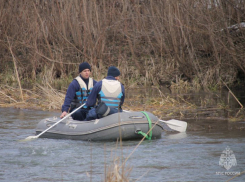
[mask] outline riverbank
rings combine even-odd
[[[200,130],[218,127],[214,123],[227,122],[243,122],[245,117],[244,109],[239,107],[239,105],[233,97],[233,99],[228,95],[219,95],[216,93],[175,93],[177,92],[168,93],[165,88],[158,88],[152,87],[151,89],[139,88],[129,89],[131,92],[128,91],[126,97],[123,109],[127,110],[150,111],[158,117],[165,120],[172,119],[177,119],[189,122],[188,130]],[[61,107],[65,97],[65,92],[52,88],[49,84],[42,86],[37,84],[31,89],[22,89],[21,97],[19,87],[12,87],[4,85],[0,85],[0,107],[11,107],[21,109],[26,109],[61,112]],[[195,123],[200,120],[204,121],[203,123],[196,125],[190,123]],[[225,100],[229,97],[229,103]],[[238,129],[245,129],[239,126]]]

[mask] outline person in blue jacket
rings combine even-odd
[[[108,70],[107,77],[97,83],[94,87],[86,102],[86,107],[91,108],[92,108],[87,114],[86,120],[88,121],[90,120],[102,118],[102,117],[122,111],[122,106],[124,102],[125,94],[125,89],[123,85],[119,81],[120,72],[117,67],[111,66]],[[97,101],[97,106],[96,104]]]
[[[72,111],[80,106],[85,103],[94,86],[97,82],[90,77],[91,71],[91,67],[88,62],[84,62],[79,65],[79,72],[80,74],[72,81],[68,87],[65,98],[64,103],[62,106],[62,113],[60,117],[61,118],[65,117],[66,116],[68,112],[72,112]],[[71,115],[74,120],[78,120],[81,121],[85,120],[88,110],[85,106]]]

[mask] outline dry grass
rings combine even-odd
[[[245,21],[244,13],[245,5],[234,0],[228,1],[213,1],[201,0],[196,2],[191,0],[173,1],[126,0],[122,1],[106,0],[98,1],[94,0],[90,1],[86,0],[82,1],[77,0],[71,1],[67,0],[61,1],[44,1],[38,0],[31,3],[26,0],[20,1],[11,0],[7,1],[0,1],[0,20],[1,24],[0,31],[0,53],[1,57],[0,70],[0,81],[8,85],[8,81],[4,75],[9,74],[18,73],[16,81],[21,80],[31,81],[42,80],[44,76],[48,75],[48,83],[52,84],[56,78],[76,77],[77,67],[82,61],[88,61],[93,67],[93,78],[100,80],[104,76],[109,65],[114,65],[120,68],[122,75],[122,81],[127,85],[163,85],[167,82],[177,83],[181,81],[196,89],[213,87],[221,84],[220,78],[230,85],[240,78],[239,73],[244,74],[244,46],[245,36],[243,27],[228,28],[232,25]]]
[[[129,87],[126,91],[126,98],[122,109],[128,110],[143,111],[147,110],[147,111],[151,112],[160,118],[166,119],[171,118],[182,119],[192,117],[197,117],[197,115],[204,115],[201,113],[209,113],[210,109],[214,110],[218,113],[211,115],[214,116],[220,117],[219,112],[229,111],[234,105],[242,106],[235,94],[229,92],[226,97],[209,92],[209,94],[199,95],[195,95],[195,93],[188,92],[185,94],[179,94],[177,89],[174,93],[166,93],[160,88],[155,87],[150,90],[146,88],[141,90],[140,87],[131,91]],[[32,89],[22,89],[23,101],[20,94],[18,85],[12,87],[5,85],[0,85],[0,107],[10,107],[32,109],[55,111],[60,111],[62,105],[64,101],[65,96],[65,92],[55,89],[47,82],[44,79],[43,84],[35,84]],[[229,117],[238,120],[244,117],[243,112],[239,112],[236,114]],[[184,88],[186,87],[185,83],[184,85],[178,87]],[[181,82],[177,83],[181,85]],[[189,88],[187,86],[187,91]]]
[[[62,105],[64,101],[65,94],[52,88],[50,85],[45,86],[41,86],[37,84],[32,90],[24,89],[22,89],[22,94],[23,98],[21,97],[20,96],[19,92],[19,88],[10,87],[5,85],[0,87],[0,93],[1,97],[0,102],[0,107],[7,107],[24,108],[28,109],[49,110],[60,110]]]
[[[125,164],[121,164],[120,159],[119,157],[116,157],[111,164],[107,167],[105,177],[105,181],[108,182],[128,182],[130,181],[129,176],[132,169],[131,167],[127,167]]]
[[[64,102],[64,100],[65,94],[58,91],[54,89],[48,84],[47,87],[42,87],[44,86],[37,85],[37,89],[40,89],[41,94],[39,95],[43,95],[45,98],[44,103],[43,101],[43,106],[44,106],[49,110],[59,110]]]

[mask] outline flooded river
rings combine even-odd
[[[39,111],[11,109],[7,108],[0,108],[0,181],[7,182],[30,182],[34,181],[38,182],[57,181],[105,181],[105,172],[110,170],[104,166],[109,166],[118,161],[119,164],[127,158],[135,148],[139,141],[123,141],[121,146],[114,142],[96,142],[65,140],[49,139],[43,139],[39,138],[35,140],[27,142],[18,141],[35,134],[35,128],[39,120],[49,117],[57,116],[61,113]],[[235,129],[231,123],[221,122],[215,125],[223,127],[211,127],[210,129],[196,130],[189,130],[185,133],[172,133],[163,131],[161,139],[149,141],[143,141],[126,162],[123,172],[129,176],[130,181],[152,182],[167,181],[226,181],[234,177],[231,181],[245,181],[245,174],[241,173],[245,171],[245,130]],[[192,126],[199,122],[213,123],[213,120],[197,121],[190,121],[188,123]],[[235,177],[238,174],[242,175]]]

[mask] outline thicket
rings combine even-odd
[[[26,83],[48,83],[52,85],[56,83],[56,87],[60,89],[66,89],[67,85],[72,78],[78,74],[78,65],[85,60],[92,65],[94,79],[100,79],[105,76],[108,66],[113,65],[118,66],[122,74],[121,78],[126,85],[135,84],[163,85],[184,81],[195,88],[213,88],[220,85],[222,79],[227,84],[242,84],[245,68],[245,0],[166,0],[162,1],[146,0],[39,0],[33,1],[25,0],[0,0],[0,83],[11,85],[19,80],[19,84],[25,87]],[[57,80],[62,80],[58,85]]]

